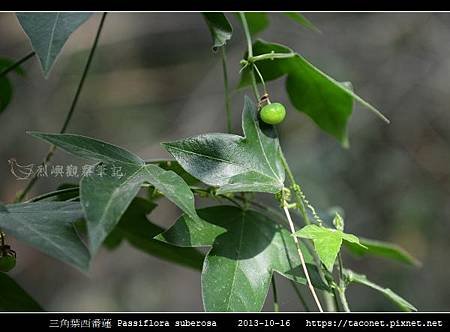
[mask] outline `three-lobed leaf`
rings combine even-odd
[[[225,45],[227,41],[231,39],[233,31],[232,27],[228,20],[224,14],[219,12],[208,12],[203,14],[204,18],[210,31],[213,41],[213,48],[212,46],[213,51],[217,51],[217,49]]]
[[[340,230],[327,228],[312,224],[304,227],[295,233],[295,236],[312,240],[315,248],[320,259],[324,264],[328,270],[332,270],[334,263],[341,248],[342,242],[349,242],[359,246],[363,249],[366,248],[360,244],[359,240],[355,235],[346,233]]]
[[[167,171],[153,164],[146,164],[142,159],[128,151],[108,143],[79,135],[65,134],[54,134],[30,132],[32,136],[42,139],[74,155],[87,159],[100,162],[93,170],[92,174],[83,177],[80,184],[80,198],[87,222],[90,249],[92,254],[98,250],[104,240],[117,224],[143,183],[148,182],[189,215],[193,218],[198,218],[195,209],[193,195],[189,187],[182,178],[172,171]]]
[[[57,57],[71,34],[89,18],[93,14],[89,13],[63,12],[43,12],[39,13],[18,13],[16,14],[20,24],[30,40],[33,49],[37,54],[43,71],[46,77],[48,75]]]
[[[299,283],[306,284],[301,265],[294,241],[288,230],[261,213],[251,210],[243,210],[237,207],[229,206],[217,206],[197,210],[201,220],[194,220],[187,216],[183,216],[170,228],[155,238],[174,245],[192,247],[212,246],[204,261],[202,276],[202,295],[205,311],[260,311],[266,298],[272,274],[275,271],[286,277]],[[326,289],[315,269],[312,257],[306,248],[302,245],[301,249],[305,258],[309,272],[316,287]]]
[[[19,285],[10,277],[7,274],[0,272],[0,311],[19,312],[32,312],[43,311],[42,307],[38,303]]]
[[[166,149],[186,171],[206,184],[219,187],[218,193],[239,192],[247,191],[276,193],[282,189],[285,175],[280,158],[280,147],[277,135],[274,127],[263,123],[258,118],[256,105],[247,97],[245,97],[242,119],[242,124],[245,137],[230,134],[214,133],[201,135],[163,144]]]
[[[347,83],[338,82],[314,66],[306,59],[286,46],[274,43],[269,43],[259,39],[253,46],[254,56],[272,53],[270,52],[291,54],[291,57],[262,60],[255,62],[265,81],[274,80],[283,76],[287,76],[286,83],[286,88],[293,106],[299,111],[308,115],[320,128],[340,141],[343,146],[348,146],[347,125],[353,109],[353,101],[356,100],[386,121],[389,122],[378,110],[354,93]],[[251,84],[250,70],[244,69],[239,86],[242,87]]]
[[[385,288],[374,283],[367,279],[365,275],[358,274],[348,269],[344,269],[344,275],[348,283],[355,283],[367,286],[381,293],[403,311],[411,312],[412,311],[418,311],[413,305],[397,294],[390,289],[389,288]]]
[[[83,217],[82,209],[78,202],[37,202],[35,203],[26,203],[5,205],[0,211],[0,227],[13,236],[20,240],[25,242],[50,256],[72,265],[82,270],[87,270],[89,266],[90,256],[86,247],[79,237],[73,223]]]

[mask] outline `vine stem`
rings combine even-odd
[[[250,57],[246,60],[249,62],[255,62],[265,60],[281,59],[290,58],[296,56],[296,54],[294,53],[278,53],[272,52],[274,53],[268,53]]]
[[[297,249],[307,281],[310,290],[318,308],[321,313],[323,310],[318,297],[312,284],[308,272],[303,254],[301,251],[300,246],[298,239],[294,234],[295,232],[295,228],[291,217],[285,201],[283,201],[283,208],[291,230]],[[240,12],[239,15],[242,22],[243,28],[247,43],[247,47],[248,51],[247,58],[253,58],[253,53],[251,36],[246,18],[244,13]],[[254,65],[253,64],[250,72],[252,83],[253,91],[258,102],[260,97],[256,82]],[[285,168],[290,168],[287,164],[284,159],[285,164]],[[305,210],[304,215],[307,219],[308,217]],[[289,171],[293,180],[292,172]]]
[[[341,289],[341,287],[338,291],[339,298],[345,312],[351,312],[351,311],[348,304],[345,294],[345,289]]]
[[[2,77],[6,75],[10,72],[14,70],[18,67],[23,63],[27,61],[35,55],[35,52],[33,51],[28,54],[14,63],[9,66],[1,71],[0,73],[0,77]]]
[[[79,83],[74,97],[72,101],[71,105],[60,131],[61,134],[65,133],[70,122],[78,102],[79,97],[81,93],[82,89],[93,59],[104,24],[107,13],[105,11],[102,15],[96,34],[95,38],[88,57],[86,64]],[[28,184],[20,194],[16,197],[16,202],[22,201],[35,184],[38,178],[37,173],[35,173]],[[42,164],[44,165],[49,162],[53,155],[56,149],[56,145],[52,145],[46,155]]]
[[[252,42],[250,32],[249,30],[247,21],[244,13],[240,12],[239,13],[240,19],[241,19],[247,44],[247,58],[252,58],[253,56]],[[254,72],[254,67],[253,64],[250,73],[252,84],[253,91],[255,95],[255,97],[259,102],[260,96],[258,89]]]
[[[294,190],[294,194],[297,201],[297,206],[304,220],[306,225],[308,225],[312,223],[307,213],[305,205],[303,199],[297,190]],[[292,186],[299,186],[297,183],[288,163],[281,149],[280,150],[280,155],[283,166],[286,171],[289,180]]]
[[[224,83],[225,103],[225,107],[227,119],[227,132],[230,133],[232,132],[232,117],[230,105],[229,86],[228,79],[227,66],[227,62],[225,46],[224,46],[220,49],[222,49],[221,56],[222,54],[222,63],[223,73]]]
[[[261,73],[257,67],[256,64],[253,64],[252,67],[252,72],[254,69],[258,75],[263,86],[264,94],[268,94],[265,82]],[[269,105],[270,104],[270,100],[268,100]]]
[[[305,223],[307,225],[311,224],[311,220],[310,220],[306,210],[306,204],[302,195],[301,194],[301,189],[298,183],[297,183],[288,163],[281,149],[280,150],[280,156],[283,166],[286,171],[289,180],[294,190],[294,194],[297,202],[297,208],[300,212]],[[323,282],[328,283],[323,272],[321,268],[321,264],[320,259],[314,249],[311,250],[314,259],[318,268],[319,274]],[[327,292],[322,293],[329,308],[332,312],[334,308],[330,305],[333,301],[337,301],[336,296],[332,296]]]
[[[276,283],[275,279],[275,275],[273,274],[272,273],[271,283],[272,281],[273,298],[274,312],[278,312],[280,311],[280,307],[278,301],[278,296]]]
[[[248,54],[248,58],[252,58],[253,56],[252,42],[250,33],[247,21],[244,13],[243,12],[239,12],[240,19],[241,19],[247,43]]]
[[[286,205],[284,203],[283,209],[285,213],[288,220],[292,235],[297,248],[298,254],[300,258],[303,269],[307,282],[309,288],[316,304],[320,312],[324,312],[323,311],[321,304],[313,286],[307,269],[305,260],[303,254],[301,250],[300,245],[298,238],[294,235],[295,231],[295,228],[289,211]]]
[[[338,256],[339,276],[339,291],[338,289],[340,301],[343,307],[345,312],[351,312],[348,303],[345,293],[346,287],[343,274],[343,263],[341,253],[339,253]]]

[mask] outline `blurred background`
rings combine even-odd
[[[270,27],[258,37],[288,45],[303,55],[319,68],[340,81],[351,80],[357,93],[373,104],[391,119],[391,125],[387,125],[365,109],[356,104],[349,126],[350,150],[343,149],[336,140],[321,132],[311,120],[291,107],[284,89],[284,78],[268,83],[272,99],[285,103],[288,109],[287,120],[280,126],[281,142],[288,160],[310,201],[320,210],[339,205],[345,211],[347,231],[361,236],[398,243],[423,263],[420,269],[377,258],[358,259],[344,254],[345,264],[376,282],[398,292],[422,311],[450,311],[450,270],[448,256],[450,252],[450,88],[450,14],[422,13],[311,13],[304,14],[323,32],[319,33],[303,28],[279,13],[270,13]],[[211,52],[211,36],[199,13],[110,13],[107,17],[97,52],[68,132],[99,138],[126,148],[147,159],[169,158],[158,142],[209,132],[224,132],[226,128],[221,57]],[[18,265],[11,275],[49,311],[202,311],[200,274],[139,252],[126,244],[111,253],[104,249],[94,258],[91,271],[86,275],[12,239],[18,258]],[[36,58],[22,65],[27,74],[25,78],[9,74],[14,86],[13,102],[0,117],[1,146],[0,155],[0,202],[11,202],[26,183],[18,180],[10,173],[8,159],[15,158],[21,164],[39,163],[48,150],[47,145],[27,135],[26,130],[59,131],[74,94],[100,19],[100,14],[96,14],[72,35],[48,79],[44,79]],[[19,59],[30,52],[30,45],[13,13],[0,13],[0,57]],[[383,296],[361,286],[350,286],[348,293],[350,307],[356,311],[382,311],[397,310]],[[245,49],[243,34],[235,16],[229,13],[235,32],[227,50],[231,86],[237,86],[239,63]],[[158,208],[148,218],[166,228],[175,221],[180,212],[171,204],[161,200]],[[288,282],[278,277],[280,304],[283,311],[303,310]],[[234,132],[241,133],[240,120],[244,94],[252,95],[250,90],[236,91],[232,97]],[[61,182],[76,182],[76,179],[57,179],[50,177],[40,180],[33,189],[32,196],[55,189]],[[80,160],[58,151],[51,164],[81,164]],[[270,291],[264,310],[272,310]]]

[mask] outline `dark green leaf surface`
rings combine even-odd
[[[208,185],[219,187],[218,193],[249,191],[268,192],[275,193],[282,189],[285,175],[280,159],[280,148],[277,136],[274,128],[258,120],[256,105],[247,97],[245,99],[242,120],[245,137],[229,134],[214,133],[201,135],[178,141],[162,144],[166,148],[185,170]]]
[[[193,248],[183,248],[167,244],[152,238],[163,232],[164,229],[150,222],[146,217],[157,205],[142,198],[137,197],[132,202],[113,231],[107,238],[112,247],[116,246],[123,240],[127,240],[132,246],[153,256],[157,257],[185,266],[195,269],[201,270],[204,257],[200,252]]]
[[[332,270],[333,266],[341,247],[343,241],[348,242],[361,247],[362,251],[366,249],[360,245],[358,238],[354,235],[345,233],[339,230],[327,228],[312,224],[304,227],[295,233],[297,237],[311,239],[318,254],[320,259],[324,264],[328,270]]]
[[[245,13],[245,18],[246,18],[250,33],[252,36],[257,34],[261,32],[267,28],[269,24],[268,14],[261,12],[249,12]]]
[[[231,39],[232,33],[233,32],[232,27],[226,17],[223,13],[215,12],[210,12],[208,13],[203,13],[203,17],[204,17],[209,29],[212,36],[213,42],[213,51],[217,51],[218,48],[224,46],[229,39]]]
[[[17,312],[23,312],[28,311],[30,312],[43,311],[40,305],[24,290],[10,277],[6,274],[0,272],[0,311]]]
[[[266,298],[272,273],[276,271],[286,277],[300,283],[305,284],[304,276],[294,241],[288,230],[258,212],[250,210],[245,211],[233,206],[218,206],[197,210],[201,219],[195,220],[183,215],[170,229],[155,238],[174,245],[191,247],[212,246],[206,257],[202,274],[202,292],[205,311],[260,311]],[[327,288],[321,283],[317,272],[313,266],[313,260],[306,248],[301,247],[314,284],[318,287]]]
[[[165,196],[193,218],[198,218],[195,209],[193,195],[189,187],[182,178],[172,171],[167,171],[153,164],[146,164],[142,159],[126,150],[110,144],[90,138],[78,135],[66,134],[48,134],[32,132],[30,134],[46,141],[74,155],[87,159],[103,162],[95,167],[93,174],[83,177],[80,184],[80,197],[87,221],[90,248],[92,253],[96,252],[107,236],[114,228],[144,182],[150,183]],[[116,176],[112,176],[115,171]]]
[[[16,13],[17,17],[23,29],[30,40],[32,47],[38,56],[43,72],[47,76],[54,62],[71,34],[89,18],[93,14],[89,13],[64,12],[42,12],[40,13]]]
[[[409,253],[399,246],[395,244],[387,242],[363,238],[360,238],[360,243],[368,249],[363,249],[359,246],[351,243],[344,243],[349,250],[354,254],[360,256],[364,256],[368,255],[380,257],[398,261],[406,264],[416,266],[420,266],[421,264],[418,260],[411,256]]]
[[[87,270],[89,265],[90,257],[87,249],[76,233],[74,226],[74,222],[84,216],[79,203],[75,202],[37,202],[35,203],[27,203],[6,205],[7,211],[0,211],[0,227],[19,240],[23,241],[45,253],[55,258],[72,265],[82,270]]]
[[[349,283],[356,283],[364,285],[380,292],[402,310],[407,312],[414,311],[418,311],[414,306],[394,292],[391,289],[382,287],[368,280],[365,275],[358,274],[350,270],[344,270],[345,277]]]
[[[255,62],[265,80],[268,81],[287,75],[286,88],[292,103],[297,110],[306,114],[323,130],[329,134],[337,138],[344,146],[348,146],[347,127],[348,121],[352,113],[353,105],[353,101],[356,100],[387,121],[388,121],[378,110],[355,94],[348,85],[335,80],[315,67],[299,54],[295,54],[293,57],[273,60],[269,59]],[[258,40],[253,44],[253,51],[255,56],[272,52],[279,53],[294,53],[292,50],[285,46]],[[249,70],[244,70],[241,79],[239,87],[248,86],[251,82]]]
[[[89,160],[99,162],[107,162],[112,163],[116,162],[125,163],[129,163],[135,165],[143,165],[144,161],[136,155],[122,148],[103,141],[86,137],[81,135],[71,134],[47,133],[28,131],[30,132],[26,132],[32,136],[55,145],[60,148],[73,155],[79,157]]]

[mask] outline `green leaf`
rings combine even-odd
[[[13,95],[13,89],[10,81],[6,75],[2,75],[0,78],[0,113],[3,112],[10,103]],[[0,58],[0,72],[6,68],[7,68],[14,64],[14,62],[8,59]],[[16,73],[20,75],[24,75],[23,71],[20,66],[15,69]]]
[[[403,298],[388,288],[384,288],[368,280],[365,275],[358,274],[348,269],[344,269],[343,271],[348,283],[356,283],[364,285],[380,292],[391,301],[396,305],[403,311],[409,312],[418,310],[415,307]]]
[[[208,13],[203,13],[203,16],[207,24],[213,39],[213,46],[212,48],[214,52],[220,47],[224,46],[228,40],[230,40],[232,35],[233,29],[226,17],[223,13],[215,12],[210,12]]]
[[[40,305],[24,290],[10,277],[6,274],[0,272],[0,311],[19,312],[29,311],[30,312],[43,311]]]
[[[142,198],[136,197],[132,202],[113,231],[108,235],[109,244],[118,245],[122,240],[126,240],[134,247],[153,256],[201,271],[204,257],[200,252],[192,248],[183,248],[167,244],[152,238],[163,232],[164,229],[150,222],[146,217],[157,205]]]
[[[310,21],[303,15],[299,13],[293,12],[286,12],[285,15],[297,23],[309,29],[313,30],[317,32],[320,32],[320,30]]]
[[[185,170],[208,185],[220,187],[217,193],[252,191],[276,193],[282,189],[285,175],[280,159],[280,145],[274,127],[260,122],[258,118],[256,105],[246,96],[245,100],[242,121],[245,138],[237,135],[219,133],[205,134],[181,140],[162,144],[166,148]]]
[[[374,256],[381,257],[394,260],[410,265],[416,266],[420,266],[421,264],[416,258],[412,257],[409,253],[399,246],[395,244],[387,242],[363,238],[360,238],[360,243],[368,249],[363,249],[359,246],[352,243],[346,242],[345,244],[348,249],[354,254],[358,256],[364,256],[369,255]]]
[[[34,137],[53,144],[58,147],[75,156],[89,160],[99,162],[115,163],[114,162],[126,163],[134,165],[144,165],[145,163],[140,157],[122,148],[103,141],[86,137],[81,135],[71,134],[47,133],[28,131],[27,133]]]
[[[35,203],[27,203],[6,205],[6,211],[0,211],[0,228],[4,229],[7,233],[49,255],[64,262],[68,263],[84,271],[88,269],[90,258],[88,250],[77,234],[74,227],[74,222],[84,217],[79,203],[75,202],[37,202]]]
[[[54,12],[48,13],[42,12],[40,13],[16,13],[17,17],[23,29],[30,40],[32,47],[38,56],[44,75],[48,76],[54,62],[71,34],[89,18],[93,14],[89,13],[63,12]]]
[[[193,195],[189,187],[182,178],[172,171],[167,171],[153,164],[147,164],[139,157],[119,147],[87,137],[69,134],[49,134],[30,132],[31,135],[46,141],[74,155],[91,160],[102,162],[94,168],[93,174],[83,177],[80,184],[80,197],[87,221],[90,249],[92,254],[96,252],[107,236],[114,228],[144,182],[148,182],[185,212],[193,218],[198,218],[195,209]]]
[[[379,111],[354,93],[347,83],[340,83],[315,67],[303,57],[285,46],[258,40],[253,45],[254,56],[272,53],[270,52],[294,54],[290,58],[260,60],[255,63],[266,81],[273,80],[287,75],[286,88],[293,106],[299,111],[306,114],[324,131],[338,139],[343,146],[348,146],[347,124],[352,112],[354,99],[387,122],[389,122]],[[248,86],[251,82],[249,69],[244,69],[239,86]]]
[[[269,24],[269,20],[267,14],[262,12],[246,12],[248,13],[244,13],[249,29],[249,31],[252,36],[257,34],[261,32],[267,28]]]
[[[155,238],[177,246],[197,247],[212,246],[205,259],[202,274],[202,294],[205,311],[260,311],[266,298],[272,274],[275,271],[286,277],[299,283],[306,284],[301,265],[294,241],[288,230],[258,212],[250,210],[242,210],[236,207],[228,206],[217,206],[197,210],[201,219],[196,220],[184,215],[168,230]],[[314,285],[322,289],[327,289],[321,281],[313,264],[313,259],[305,247],[301,246]]]
[[[354,235],[345,233],[340,230],[326,228],[312,224],[304,227],[295,233],[296,237],[311,239],[318,254],[320,259],[324,264],[328,270],[332,270],[334,263],[339,252],[343,241],[346,242],[350,242],[363,248],[359,242],[358,238]]]

